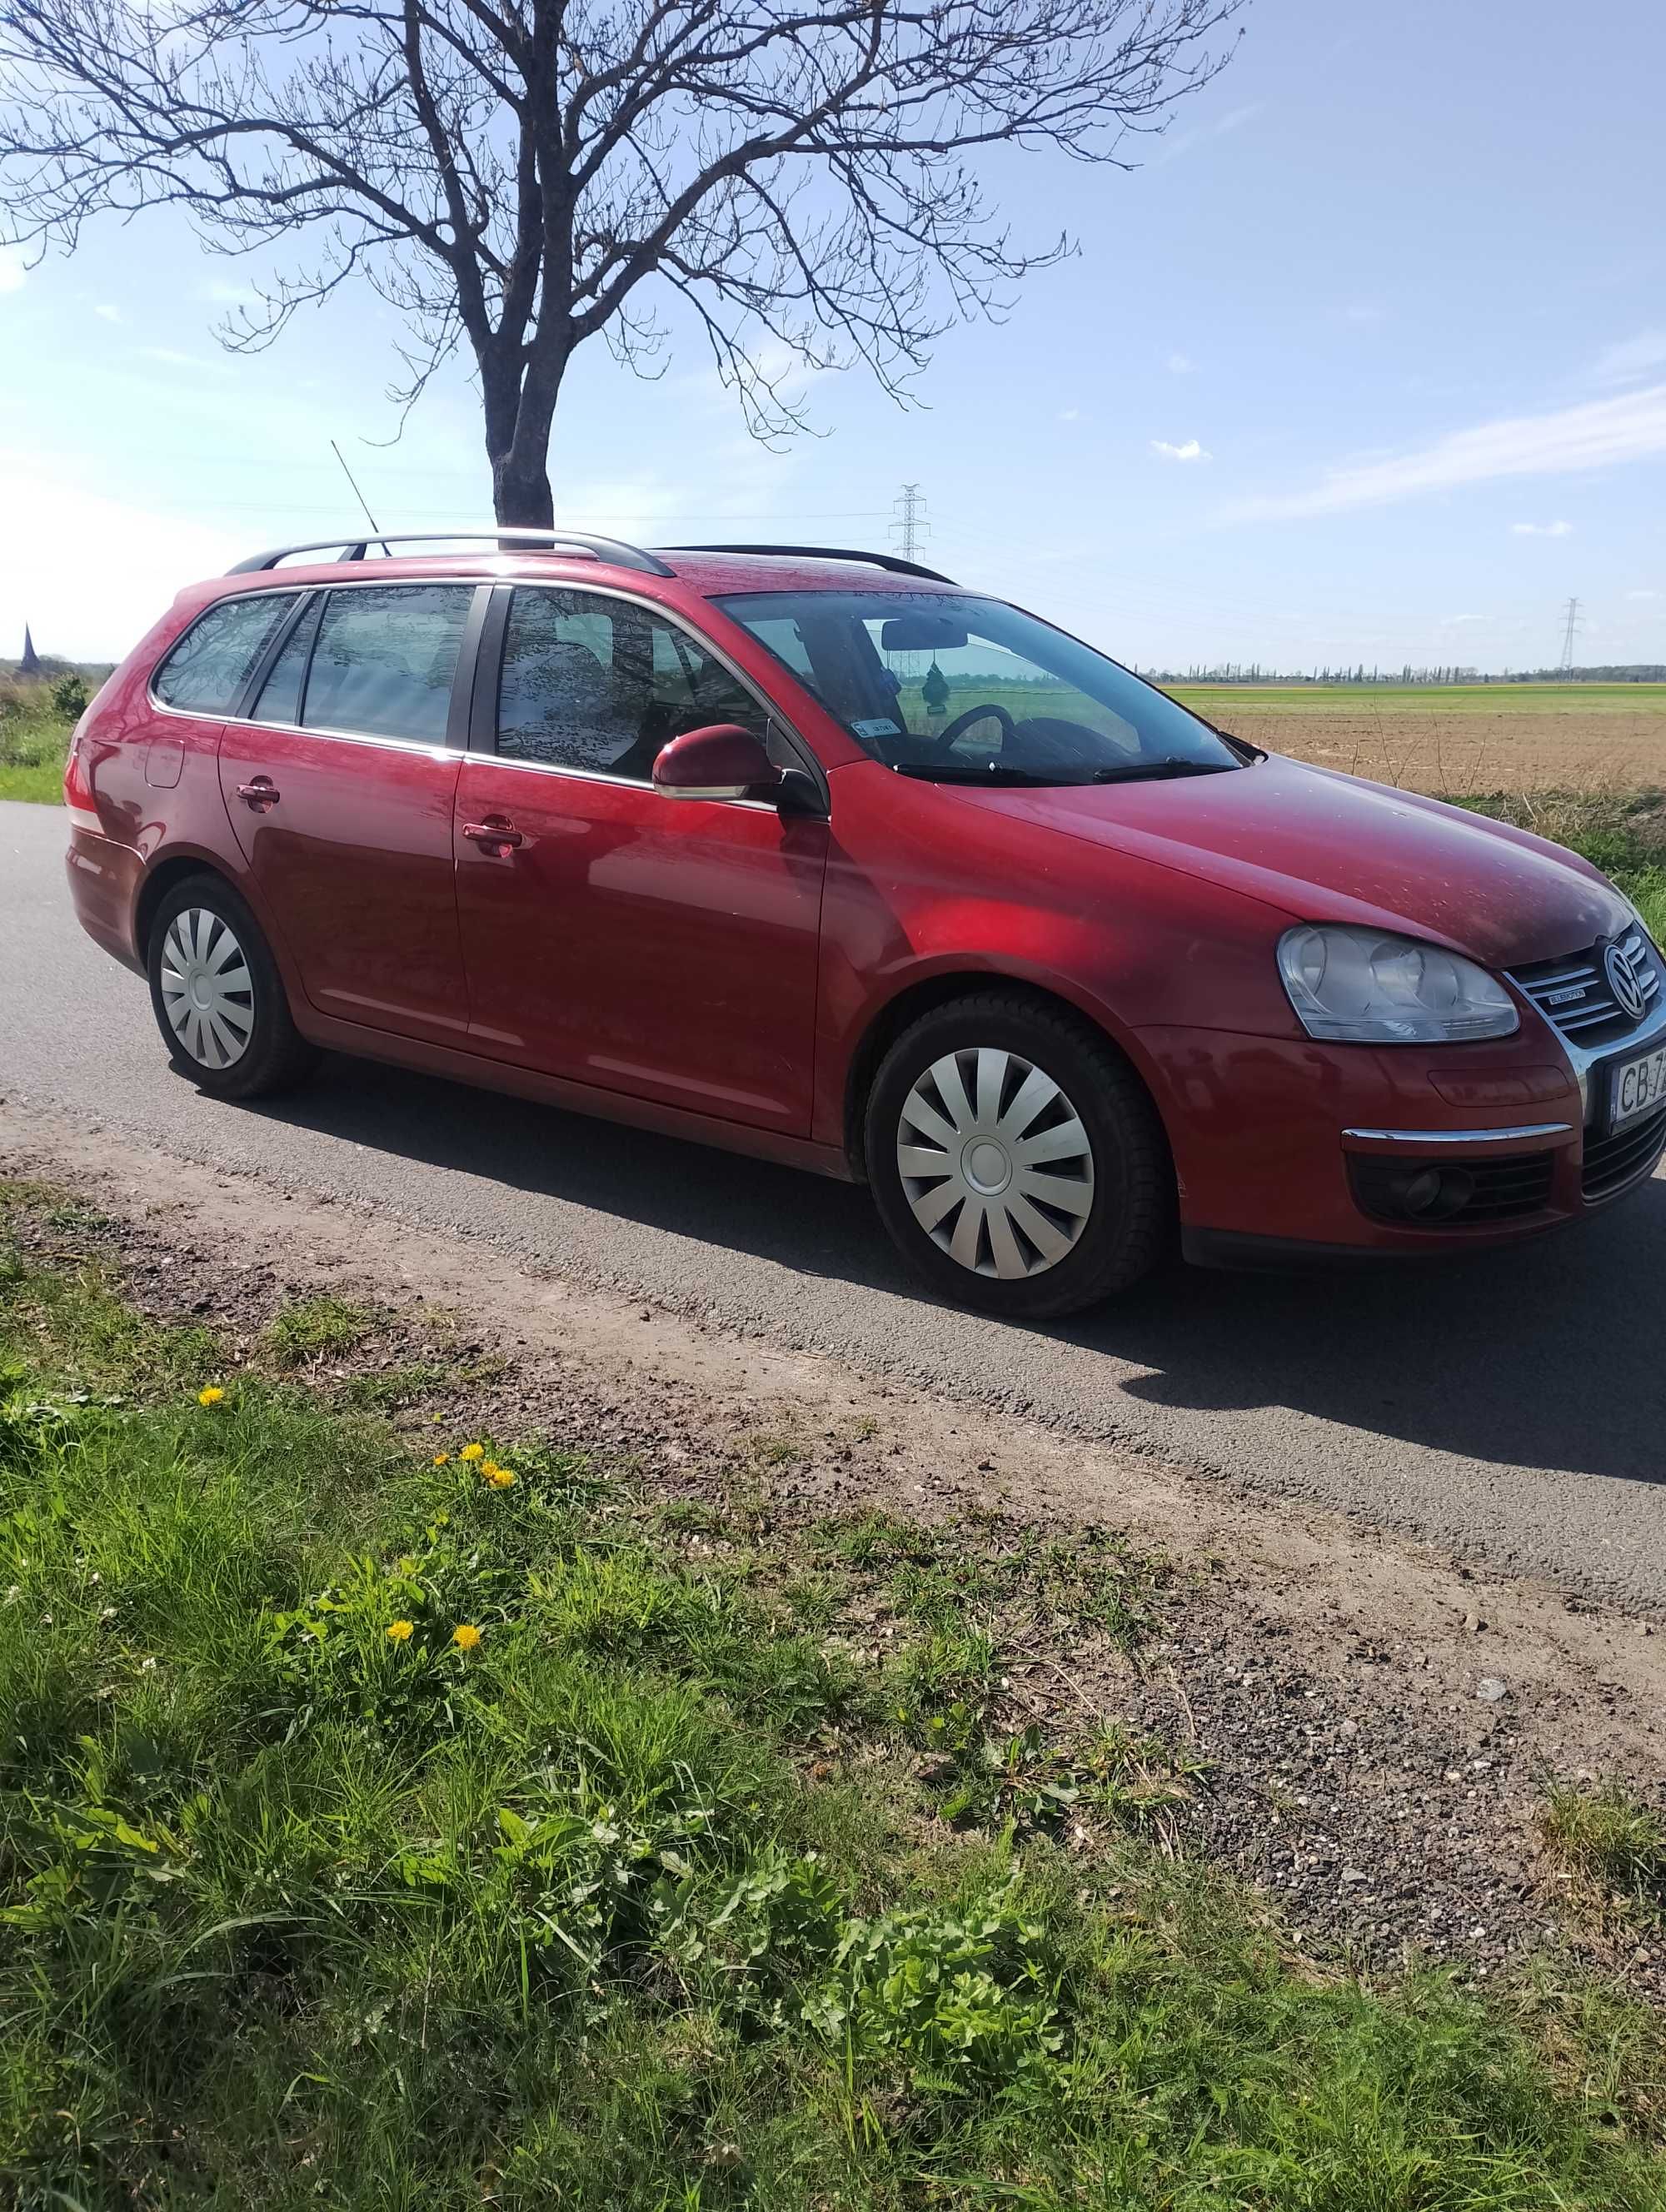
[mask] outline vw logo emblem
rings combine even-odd
[[[1606,975],[1618,1006],[1633,1022],[1640,1021],[1645,1011],[1646,1000],[1638,964],[1621,945],[1611,942],[1605,949],[1604,963]]]

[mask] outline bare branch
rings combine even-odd
[[[671,334],[652,304],[655,285],[702,334],[753,434],[771,443],[807,427],[791,370],[862,362],[899,400],[955,321],[1007,313],[1023,276],[1070,250],[1068,239],[1016,242],[988,200],[976,166],[986,149],[1049,149],[1081,162],[1128,167],[1137,143],[1225,64],[1242,0],[0,0],[0,243],[72,251],[88,218],[177,205],[216,252],[300,254],[221,331],[234,349],[271,344],[300,309],[367,281],[405,321],[399,421],[465,339],[475,358],[500,520],[548,521],[547,448],[565,370],[577,346],[599,336],[638,374],[662,374]]]

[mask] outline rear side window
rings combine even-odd
[[[367,586],[331,592],[325,604],[305,681],[299,719],[302,726],[441,744],[446,738],[452,685],[475,586],[469,585]]]
[[[235,708],[266,646],[295,603],[296,593],[262,593],[230,598],[209,609],[173,647],[152,678],[152,691],[159,702],[183,711],[210,715],[229,714]]]
[[[252,718],[257,721],[295,726],[300,724],[303,686],[324,599],[319,595],[283,644],[261,689]]]

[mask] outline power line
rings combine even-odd
[[[1559,667],[1560,671],[1570,671],[1573,665],[1574,644],[1577,633],[1581,626],[1579,617],[1579,599],[1571,596],[1566,604],[1566,628]]]
[[[894,538],[900,537],[902,556],[910,561],[915,558],[919,536],[930,536],[931,526],[925,517],[925,500],[916,483],[904,485],[894,505],[897,516],[890,526],[890,535]]]

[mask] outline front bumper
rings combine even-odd
[[[1337,1046],[1213,1030],[1155,1029],[1139,1034],[1175,1157],[1183,1241],[1189,1255],[1222,1264],[1254,1264],[1256,1247],[1265,1258],[1422,1254],[1512,1243],[1593,1213],[1648,1179],[1666,1146],[1666,1111],[1616,1138],[1603,1133],[1606,1063],[1646,1048],[1657,1027],[1666,1038],[1666,1009],[1623,1044],[1583,1058],[1531,1018],[1517,1036],[1480,1047],[1429,1050]],[[1395,1218],[1413,1176],[1433,1176],[1442,1206],[1461,1200],[1449,1218]]]

